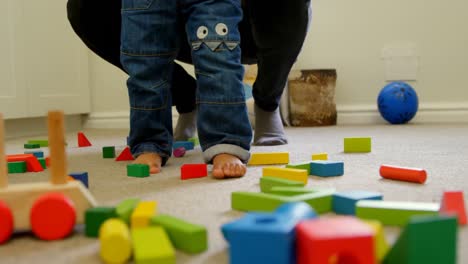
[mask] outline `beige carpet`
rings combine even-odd
[[[287,128],[290,145],[276,147],[254,147],[252,151],[290,151],[290,162],[298,162],[310,159],[311,153],[328,152],[330,159],[345,161],[345,176],[323,179],[311,176],[308,186],[321,187],[333,187],[339,190],[367,190],[382,192],[385,200],[432,202],[439,202],[444,190],[464,190],[466,199],[468,192],[468,125],[412,125],[398,126],[383,125],[379,126],[344,126],[317,128]],[[240,179],[222,181],[206,178],[184,181],[179,180],[179,167],[185,163],[198,163],[202,161],[199,149],[188,153],[184,158],[172,158],[161,174],[142,179],[126,177],[126,163],[101,158],[101,147],[110,145],[117,146],[117,151],[121,150],[125,143],[126,131],[118,130],[84,131],[94,146],[89,148],[76,148],[76,133],[67,133],[69,172],[84,171],[89,172],[90,190],[100,204],[110,206],[116,205],[121,199],[132,197],[157,200],[159,204],[159,211],[204,225],[209,229],[209,250],[202,254],[192,256],[177,252],[177,263],[210,263],[217,264],[228,263],[227,245],[220,232],[220,225],[241,216],[241,212],[231,211],[230,206],[230,193],[234,191],[259,191],[258,183],[261,173],[261,167],[250,167],[246,176]],[[0,263],[101,263],[98,255],[99,245],[98,240],[87,238],[78,231],[74,235],[62,241],[48,242],[38,241],[29,234],[22,234],[15,237],[7,244],[0,247]],[[383,180],[379,177],[378,170],[382,163],[423,168],[428,171],[428,181],[422,185]],[[373,150],[370,154],[342,154],[344,137],[367,136],[372,137]],[[468,263],[468,232],[466,227],[459,230],[458,263]],[[9,177],[11,183],[44,181],[48,176],[48,171],[41,173],[15,174]],[[7,154],[21,153],[26,138],[6,141]],[[398,228],[386,228],[389,241],[393,243],[399,232]]]

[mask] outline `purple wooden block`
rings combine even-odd
[[[173,155],[176,157],[183,157],[185,155],[186,151],[186,149],[184,147],[180,147],[173,150]]]

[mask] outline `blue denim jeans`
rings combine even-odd
[[[172,143],[172,116],[171,112],[172,100],[170,93],[175,59],[178,53],[181,39],[187,39],[192,48],[192,57],[197,80],[197,124],[198,134],[205,161],[209,164],[215,155],[222,153],[234,154],[246,163],[249,158],[249,152],[252,134],[245,103],[242,80],[244,71],[241,63],[240,36],[237,26],[243,16],[239,0],[122,0],[121,63],[129,75],[127,83],[130,105],[130,129],[128,143],[134,156],[147,152],[158,153],[163,159],[163,166],[171,155]],[[186,34],[186,38],[182,38],[182,34]]]

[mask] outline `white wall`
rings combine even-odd
[[[364,0],[313,0],[313,17],[310,31],[301,54],[294,69],[327,68],[337,68],[338,80],[336,90],[336,100],[338,111],[338,123],[362,123],[383,122],[377,113],[376,100],[378,93],[386,82],[386,74],[385,61],[382,57],[384,48],[397,48],[395,55],[401,55],[406,52],[415,56],[408,58],[419,64],[414,73],[416,80],[410,82],[417,91],[420,101],[420,109],[414,122],[468,122],[468,84],[464,81],[468,68],[468,19],[466,12],[468,8],[468,1],[464,0],[441,1],[437,0],[398,0],[386,1]],[[128,100],[125,85],[126,77],[116,69],[92,55],[90,60],[92,99],[92,112],[87,126],[104,127],[111,125],[125,125],[128,114]],[[413,47],[408,51],[402,50],[401,46]]]

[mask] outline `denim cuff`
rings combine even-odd
[[[210,147],[203,152],[203,157],[205,162],[212,165],[212,161],[215,156],[219,154],[230,154],[238,157],[243,163],[247,163],[250,157],[250,152],[247,150],[239,146],[230,144],[218,144],[211,147]]]
[[[162,158],[162,162],[161,166],[165,165],[169,157],[169,155],[167,154],[160,148],[157,145],[149,143],[142,143],[132,147],[131,152],[134,158],[136,158],[140,155],[146,153],[153,153],[157,154]]]

